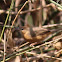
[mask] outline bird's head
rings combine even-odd
[[[21,33],[24,34],[28,31],[29,28],[23,27],[21,27]]]

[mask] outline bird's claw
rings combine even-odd
[[[32,44],[30,44],[30,47],[34,47],[34,45]]]

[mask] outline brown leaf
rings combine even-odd
[[[15,43],[12,38],[12,32],[11,31],[7,29],[6,32],[6,34],[7,42],[10,48],[13,48],[15,44]]]
[[[58,42],[54,44],[53,43],[53,47],[59,50],[60,49],[62,48],[62,42]]]

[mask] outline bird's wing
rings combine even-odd
[[[35,33],[37,35],[43,35],[49,33],[50,33],[50,31],[46,29],[38,29],[40,30],[36,30]]]

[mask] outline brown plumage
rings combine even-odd
[[[31,43],[35,42],[39,42],[43,40],[47,37],[48,37],[49,33],[50,34],[52,33],[47,29],[36,27],[32,28],[22,28],[21,31],[23,36],[26,41]]]

